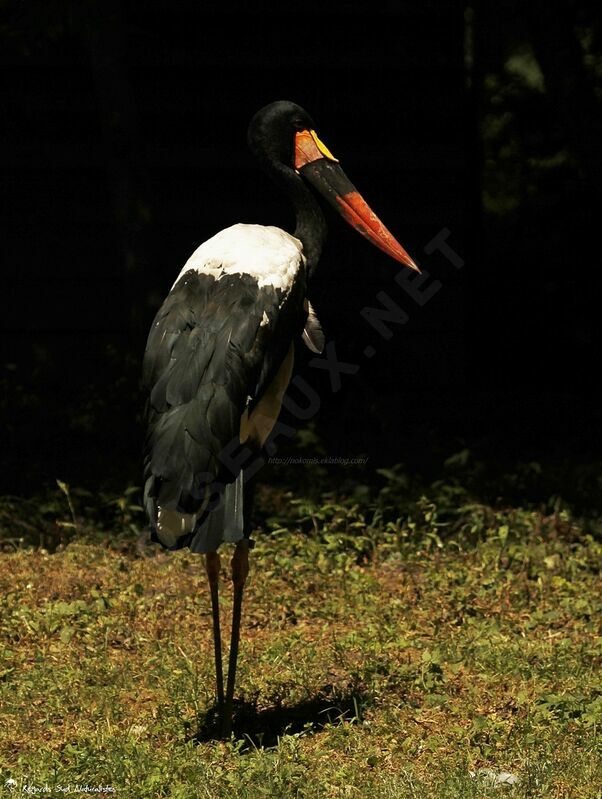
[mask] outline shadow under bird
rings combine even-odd
[[[204,553],[211,595],[218,708],[222,736],[230,737],[243,591],[249,568],[253,481],[237,453],[243,446],[259,454],[276,421],[293,368],[294,342],[301,339],[315,352],[322,352],[324,336],[308,296],[326,234],[325,218],[311,188],[323,196],[357,231],[398,262],[418,271],[416,264],[369,207],[319,137],[307,112],[292,102],[278,100],[255,113],[248,130],[248,144],[259,163],[292,202],[296,223],[293,235],[273,225],[235,224],[207,240],[189,257],[152,324],[144,356],[143,381],[148,394],[144,502],[150,521],[152,539],[171,550],[187,547],[195,553]],[[225,542],[236,545],[232,559],[233,611],[227,682],[224,692],[218,589],[220,569],[219,546]]]

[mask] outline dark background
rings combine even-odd
[[[465,448],[492,463],[539,462],[563,475],[599,456],[600,399],[594,385],[600,367],[595,338],[599,283],[600,101],[602,70],[599,23],[593,2],[525,3],[389,2],[281,5],[216,3],[50,2],[9,5],[2,27],[3,137],[0,153],[3,183],[2,377],[5,442],[0,456],[2,492],[30,495],[57,478],[88,487],[140,484],[143,398],[137,382],[147,328],[186,258],[205,238],[239,220],[291,227],[289,208],[249,156],[245,129],[254,111],[273,99],[291,99],[305,107],[351,179],[410,253],[443,285],[431,301],[421,308],[393,281],[398,267],[327,210],[330,233],[311,297],[340,358],[361,365],[356,376],[342,376],[342,390],[332,395],[326,373],[308,368],[309,353],[299,352],[298,367],[321,395],[322,407],[314,429],[330,456],[369,455],[371,467],[402,461],[435,477],[447,456]],[[371,329],[359,312],[385,290],[411,317],[387,342]],[[460,271],[439,253],[425,255],[425,246],[444,228],[465,265]],[[370,361],[362,353],[368,344],[377,351]]]

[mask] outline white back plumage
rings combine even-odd
[[[190,257],[181,271],[176,282],[186,272],[192,269],[200,273],[212,274],[217,280],[226,275],[240,273],[250,275],[256,279],[260,288],[268,285],[288,292],[300,267],[304,262],[301,241],[278,227],[238,223],[219,232],[199,246]]]

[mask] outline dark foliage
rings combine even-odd
[[[187,5],[55,0],[12,5],[2,28],[6,131],[1,164],[7,191],[2,314],[2,407],[6,440],[1,449],[2,491],[30,496],[57,477],[95,490],[140,482],[144,396],[138,384],[147,327],[188,254],[206,237],[237,220],[289,225],[289,213],[246,149],[245,132],[251,113],[270,100],[287,96],[308,108],[326,141],[386,222],[442,287],[422,307],[396,281],[392,265],[330,215],[330,236],[311,296],[329,340],[336,341],[339,359],[361,365],[333,395],[327,374],[310,369],[308,355],[299,355],[298,367],[322,397],[316,429],[328,453],[339,456],[366,454],[378,465],[402,461],[433,478],[447,456],[467,448],[498,475],[517,462],[544,462],[563,484],[578,483],[574,463],[590,464],[598,457],[600,424],[595,336],[600,273],[595,264],[600,167],[602,58],[597,7],[588,0],[564,0],[552,9],[542,2],[372,4],[368,19],[362,3],[346,3],[344,11],[297,15],[261,4],[252,9],[213,3]],[[360,313],[384,290],[409,318],[385,341]],[[429,245],[444,227],[465,268]]]

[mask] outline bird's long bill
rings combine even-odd
[[[320,192],[345,219],[353,227],[376,246],[396,260],[414,270],[420,271],[412,259],[371,209],[344,173],[338,162],[313,131],[305,130],[296,134],[295,151],[295,168],[316,190]]]

